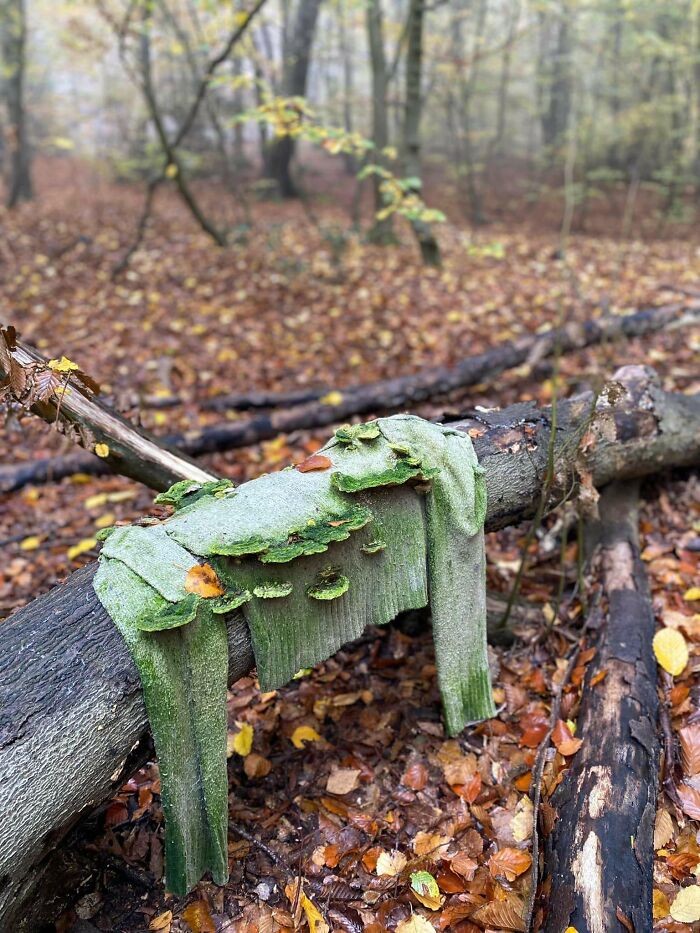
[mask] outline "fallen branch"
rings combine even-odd
[[[626,317],[612,317],[556,329],[545,334],[525,337],[464,361],[452,369],[430,369],[414,375],[358,387],[341,394],[340,400],[334,404],[314,402],[236,422],[228,422],[196,431],[165,436],[161,443],[191,456],[223,451],[257,443],[284,433],[336,424],[357,415],[382,411],[396,411],[429,398],[471,385],[528,361],[539,360],[557,351],[562,352],[617,338],[638,336],[673,326],[681,326],[700,319],[700,305],[677,304],[641,311]],[[59,480],[78,472],[100,475],[113,469],[153,486],[147,474],[137,476],[142,444],[138,438],[134,438],[134,451],[125,452],[124,421],[114,414],[120,425],[120,448],[115,450],[117,460],[110,457],[102,460],[81,453],[0,467],[0,491],[14,491],[27,484]],[[84,407],[79,424],[91,429],[90,411]],[[131,460],[132,472],[126,473],[119,458]],[[100,405],[95,417],[103,418],[104,407]],[[272,395],[262,393],[260,400],[272,401]],[[253,394],[242,398],[248,402],[256,400]]]
[[[12,804],[0,825],[0,928],[32,931],[54,913],[65,888],[61,889],[66,851],[56,847],[83,811],[92,809],[119,787],[139,760],[136,745],[147,729],[139,679],[121,636],[96,599],[92,586],[93,566],[74,574],[67,583],[28,605],[3,623],[3,651],[0,657],[0,784],[12,788]],[[649,369],[630,367],[618,372],[609,390],[596,400],[589,394],[559,403],[555,458],[557,467],[551,506],[576,490],[576,456],[594,484],[652,473],[662,468],[700,463],[700,399],[662,392]],[[539,500],[548,453],[550,426],[548,410],[524,403],[457,423],[472,434],[478,458],[485,468],[489,499],[486,526],[491,531],[530,516]],[[232,622],[229,630],[230,678],[241,677],[253,663],[246,627]]]
[[[594,659],[589,663],[576,732],[584,741],[551,800],[558,818],[546,843],[549,909],[543,930],[556,933],[571,927],[580,930],[652,930],[653,830],[658,782],[659,742],[657,731],[658,699],[656,689],[656,667],[652,647],[655,623],[646,571],[640,558],[638,539],[638,483],[615,482],[604,490],[599,505],[602,518],[595,528],[607,610]]]

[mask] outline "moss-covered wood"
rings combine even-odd
[[[438,675],[448,733],[455,734],[467,723],[494,714],[486,651],[485,559],[483,529],[486,507],[485,481],[468,434],[406,415],[340,428],[315,460],[314,469],[290,469],[260,477],[236,489],[230,483],[178,483],[158,499],[173,505],[176,513],[165,522],[108,531],[95,584],[97,594],[123,634],[139,668],[161,768],[166,819],[166,873],[168,888],[185,894],[208,869],[219,883],[226,878],[226,780],[225,757],[226,613],[241,612],[249,626],[262,689],[273,689],[289,681],[297,671],[323,661],[371,624],[385,624],[402,611],[431,605]],[[198,593],[187,586],[200,561],[215,586]]]

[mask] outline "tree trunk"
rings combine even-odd
[[[554,353],[560,353],[624,336],[636,336],[697,319],[697,308],[690,304],[690,314],[682,315],[686,305],[670,305],[666,307],[641,311],[626,317],[615,317],[568,326],[500,345],[478,356],[468,358],[452,369],[440,368],[425,370],[419,373],[345,390],[337,404],[314,402],[236,422],[227,422],[182,435],[168,435],[160,441],[168,446],[168,457],[176,456],[175,448],[193,456],[245,446],[285,433],[335,424],[356,415],[401,409],[441,394],[495,377],[498,373],[528,361],[532,363]],[[61,405],[63,417],[91,431],[110,447],[110,455],[102,460],[84,452],[0,468],[0,491],[13,491],[26,484],[58,480],[79,471],[97,475],[111,471],[109,467],[151,485],[150,472],[165,470],[164,477],[172,475],[170,462],[161,463],[164,454],[143,431],[129,444],[127,423],[90,399],[87,406],[75,390]],[[106,413],[116,422],[116,444],[110,439]],[[91,412],[90,405],[97,405],[97,411]],[[81,409],[73,413],[75,404]],[[54,420],[49,411],[47,420]]]
[[[388,112],[387,108],[388,74],[384,41],[382,0],[368,0],[366,8],[366,21],[371,70],[372,120],[372,138],[375,148],[371,159],[380,166],[384,163],[383,151],[389,144]],[[374,212],[375,218],[368,237],[371,243],[388,244],[395,242],[392,215],[377,220],[377,216],[385,206],[382,190],[382,179],[374,175],[373,180]]]
[[[283,90],[284,95],[290,97],[305,97],[307,80],[318,15],[322,0],[300,0],[292,36],[285,54]],[[273,140],[266,151],[265,160],[265,175],[275,181],[282,197],[293,198],[298,196],[298,191],[291,174],[291,165],[295,149],[295,141],[288,135]]]
[[[23,608],[3,623],[3,651],[0,655],[0,785],[12,789],[12,803],[0,823],[0,927],[15,931],[35,931],[61,900],[55,887],[65,855],[56,847],[84,810],[92,809],[122,784],[139,758],[138,743],[146,731],[146,718],[137,674],[123,640],[92,592],[93,565],[73,575],[67,583]],[[596,485],[655,472],[662,468],[700,463],[700,399],[664,393],[652,373],[643,367],[627,367],[615,373],[613,389],[596,400],[590,394],[560,403],[553,447],[557,480],[551,492],[552,504],[574,491],[573,466],[582,436],[586,436],[585,450],[579,453],[580,468],[589,471]],[[551,412],[528,403],[454,424],[472,434],[480,463],[485,467],[488,492],[487,531],[500,528],[531,515],[539,503],[550,450]],[[246,627],[234,619],[229,623],[230,675],[233,681],[249,669],[252,659]]]
[[[403,140],[404,173],[407,177],[417,179],[419,183],[418,187],[420,192],[421,166],[421,146],[420,125],[422,113],[422,70],[425,0],[411,0],[408,14],[409,18],[406,60],[406,73]],[[440,248],[429,224],[417,218],[411,224],[418,243],[423,261],[428,265],[437,266],[441,264]]]
[[[652,930],[653,833],[660,752],[657,730],[658,700],[656,688],[656,664],[652,649],[655,621],[646,571],[638,549],[638,483],[613,483],[604,490],[599,505],[601,519],[592,530],[596,538],[607,611],[598,639],[598,651],[588,667],[577,728],[583,744],[550,801],[558,813],[552,834],[546,839],[549,908],[544,927],[546,933],[560,933],[567,928],[598,933],[615,933],[624,928],[641,932]],[[600,684],[592,687],[591,680],[599,673],[606,675]]]
[[[2,62],[5,74],[4,87],[7,105],[10,136],[10,169],[7,198],[8,207],[12,208],[22,201],[30,200],[33,195],[31,176],[31,161],[25,105],[26,45],[26,15],[25,0],[0,0],[0,37]]]

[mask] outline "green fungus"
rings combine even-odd
[[[220,885],[227,877],[226,695],[228,667],[228,619],[244,620],[249,629],[261,688],[268,691],[289,682],[299,670],[311,669],[372,625],[384,625],[403,611],[430,605],[439,685],[447,734],[458,734],[466,723],[494,715],[486,648],[484,520],[487,500],[484,477],[467,434],[405,414],[340,428],[320,452],[332,460],[333,469],[303,472],[292,469],[264,475],[236,488],[228,481],[177,483],[156,500],[175,508],[173,515],[155,523],[112,528],[104,541],[94,585],[97,595],[125,639],[140,674],[160,767],[165,821],[166,886],[175,894],[186,894],[208,870]],[[187,592],[187,572],[203,562],[212,566],[224,592],[210,599]]]

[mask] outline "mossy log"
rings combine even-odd
[[[572,351],[607,341],[635,337],[697,322],[700,315],[698,304],[687,302],[642,310],[627,316],[611,316],[554,329],[542,334],[524,336],[463,360],[453,367],[434,367],[413,374],[342,390],[340,400],[331,405],[319,400],[326,390],[320,390],[316,398],[299,405],[295,403],[307,395],[297,392],[285,403],[293,405],[239,421],[225,423],[182,434],[171,434],[157,440],[169,453],[176,449],[191,457],[251,445],[295,430],[313,430],[368,413],[395,412],[437,396],[493,379],[503,371],[559,353]],[[142,431],[135,434],[129,447],[124,431],[125,421],[115,414],[110,415],[117,433],[115,444],[105,437],[105,407],[94,399],[80,400],[77,386],[70,400],[68,396],[61,406],[62,418],[108,444],[111,453],[101,460],[84,451],[0,468],[0,491],[13,491],[27,484],[59,480],[74,473],[81,472],[97,475],[114,471],[152,485],[166,487],[176,480],[170,459],[154,451],[151,437]],[[203,407],[223,410],[236,407],[263,407],[284,401],[284,397],[266,393],[254,393],[247,396],[228,396],[206,402]],[[48,415],[37,412],[48,420],[53,420],[50,409]]]
[[[139,759],[139,743],[146,733],[146,717],[138,674],[124,642],[92,590],[93,567],[88,567],[3,622],[3,651],[0,657],[0,783],[6,789],[4,818],[0,822],[0,929],[37,931],[42,919],[51,918],[66,898],[65,867],[75,859],[70,847],[59,844],[81,815],[91,812],[124,781]],[[629,366],[617,372],[611,386],[597,401],[589,394],[560,403],[553,447],[558,468],[551,494],[553,504],[576,490],[576,460],[598,486],[616,479],[643,476],[667,467],[681,467],[700,463],[700,398],[663,392],[650,369]],[[541,497],[550,446],[551,410],[525,403],[458,422],[455,426],[470,432],[480,464],[485,468],[488,494],[486,530],[498,529],[532,515]],[[249,670],[253,659],[247,629],[229,630],[229,670],[232,681]]]
[[[612,483],[603,491],[599,505],[601,518],[590,531],[594,537],[606,608],[598,635],[596,655],[588,667],[576,732],[584,742],[550,801],[558,815],[552,832],[547,838],[544,886],[547,893],[546,933],[557,933],[570,928],[582,931],[652,930],[653,832],[656,804],[660,750],[657,726],[656,664],[652,648],[655,619],[645,567],[641,559],[638,540],[638,483]],[[606,678],[596,687],[594,678],[603,673]]]

